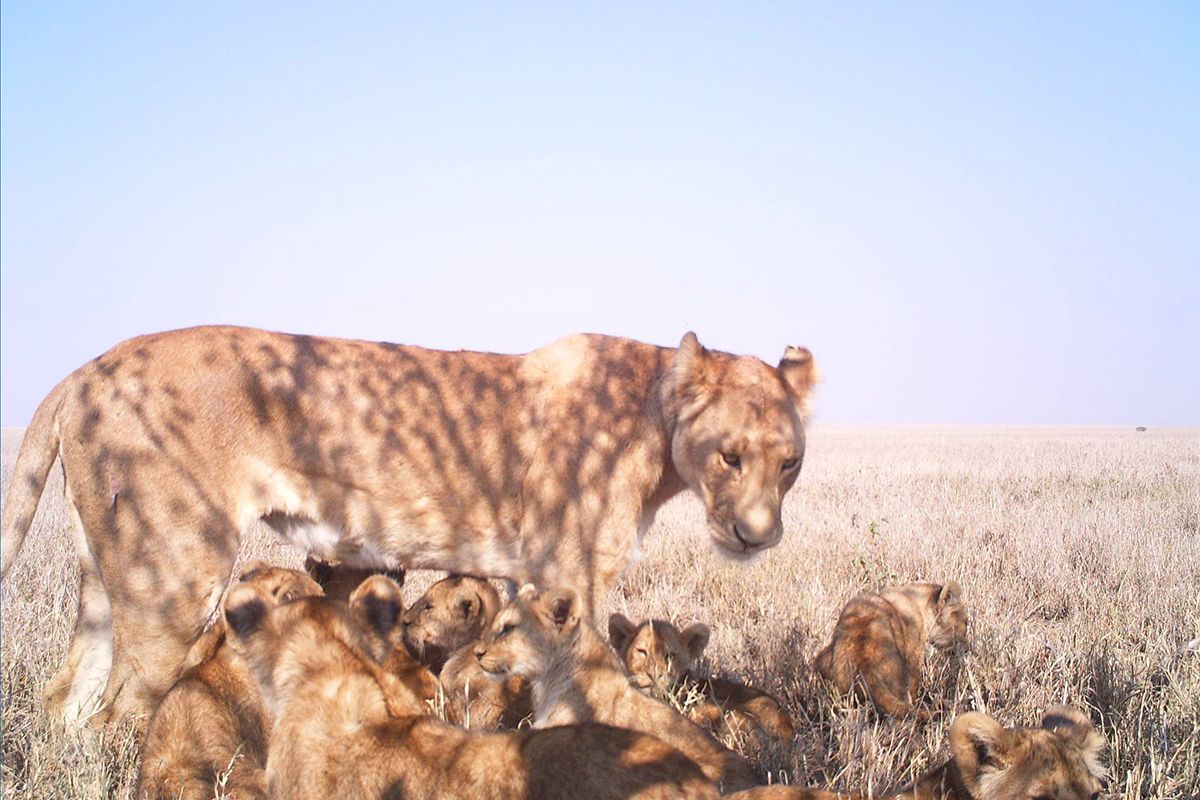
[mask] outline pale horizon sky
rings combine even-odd
[[[815,409],[824,422],[1200,425],[1200,5],[1193,4],[616,4],[326,4],[92,4],[0,3],[0,424],[25,425],[42,397],[71,370],[130,335],[214,322],[435,347],[521,352],[573,332],[594,330],[673,346],[690,329],[708,346],[777,361],[787,343],[809,345],[825,374]]]

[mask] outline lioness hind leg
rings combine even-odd
[[[116,504],[116,514],[104,509],[90,516],[87,508],[81,510],[112,605],[113,652],[112,665],[102,701],[109,719],[117,722],[128,716],[146,718],[179,675],[191,647],[201,635],[210,616],[214,614],[231,575],[241,536],[224,517],[199,503],[171,497],[166,493],[139,496]],[[150,528],[151,523],[170,526],[167,530]]]
[[[111,666],[113,637],[111,604],[87,542],[82,522],[73,504],[69,504],[72,518],[73,536],[80,563],[80,583],[77,618],[71,644],[66,661],[49,684],[44,694],[44,701],[48,716],[70,727],[76,727],[94,716],[98,711]]]

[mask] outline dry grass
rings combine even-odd
[[[785,505],[789,533],[781,546],[748,566],[723,561],[702,539],[702,510],[688,497],[666,507],[647,540],[645,556],[610,597],[610,607],[635,618],[654,615],[682,623],[702,619],[711,625],[710,668],[737,675],[778,694],[797,719],[797,738],[786,747],[740,742],[770,780],[887,790],[907,781],[942,756],[948,723],[955,713],[981,707],[1008,724],[1034,723],[1047,703],[1066,702],[1087,708],[1109,740],[1112,797],[1179,798],[1200,796],[1200,653],[1186,646],[1200,637],[1200,436],[1195,430],[879,428],[815,428],[801,482]],[[74,615],[76,576],[58,480],[50,484],[20,562],[3,588],[3,792],[5,797],[70,798],[128,797],[136,774],[136,744],[126,730],[74,740],[53,734],[41,709],[40,692],[64,656]],[[960,663],[935,663],[927,701],[943,715],[932,724],[880,721],[869,707],[831,696],[810,669],[811,659],[829,635],[841,604],[856,592],[914,579],[959,579],[971,612],[973,647]],[[251,553],[294,566],[300,555],[258,530],[246,545]],[[5,487],[21,432],[5,431],[3,443]]]

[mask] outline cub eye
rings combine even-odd
[[[497,638],[504,636],[514,630],[516,626],[512,623],[508,623],[503,626],[500,631],[497,635]]]
[[[429,611],[433,609],[432,603],[426,602],[422,610],[427,611]]]
[[[636,648],[635,651],[636,654],[643,657],[647,657],[648,653],[646,649],[642,648]]]
[[[799,463],[799,459],[795,457],[786,460],[782,463],[781,470],[785,472],[794,469]]]
[[[736,469],[740,468],[741,464],[741,460],[739,455],[732,453],[722,453],[722,459],[727,466]]]

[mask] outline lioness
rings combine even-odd
[[[1073,707],[1057,706],[1047,710],[1040,728],[1004,728],[990,716],[979,712],[966,713],[955,719],[950,730],[951,758],[910,787],[888,797],[898,800],[1098,800],[1105,771],[1101,759],[1105,744],[1103,736],[1095,730],[1087,716]],[[865,795],[829,793],[817,790],[779,786],[759,789],[734,796],[757,800],[830,800],[837,798],[860,800]]]
[[[671,696],[687,701],[685,711],[690,720],[714,729],[724,724],[737,731],[757,730],[781,740],[790,740],[794,734],[793,722],[776,698],[767,693],[728,678],[695,676],[692,671],[708,644],[710,632],[706,625],[697,622],[680,631],[671,623],[661,620],[648,620],[636,625],[621,614],[615,613],[609,618],[609,640],[624,664],[633,685],[661,699]]]
[[[810,352],[790,346],[776,368],[754,358],[705,350],[691,333],[674,349],[606,336],[577,334],[522,356],[433,351],[411,346],[288,335],[233,327],[204,327],[145,336],[126,341],[70,374],[43,400],[26,431],[2,514],[0,577],[16,557],[55,457],[61,457],[82,577],[78,620],[71,648],[47,695],[51,712],[71,721],[147,711],[173,682],[189,647],[216,611],[245,531],[260,519],[311,555],[357,567],[425,568],[579,588],[588,611],[614,579],[663,502],[688,487],[704,499],[711,537],[730,554],[746,557],[777,544],[782,534],[780,503],[797,478],[805,450],[805,410],[816,375]]]
[[[860,676],[869,697],[882,712],[894,716],[911,714],[921,684],[926,644],[945,650],[965,640],[967,624],[966,610],[961,598],[962,590],[958,583],[951,581],[945,584],[917,583],[890,589],[880,594],[863,593],[850,600],[841,612],[831,642],[815,659],[818,672],[843,692],[849,692]],[[927,718],[927,712],[917,711],[917,718]]]
[[[516,599],[501,610],[475,651],[482,669],[496,676],[518,675],[531,680],[535,728],[594,721],[650,733],[677,748],[702,767],[704,774],[730,792],[757,784],[755,774],[741,757],[724,747],[701,728],[660,701],[646,695],[631,686],[618,659],[582,614],[584,606],[575,590],[560,587],[540,595],[532,585],[523,585]]]
[[[404,641],[410,652],[436,674],[440,673],[451,653],[476,640],[484,629],[489,626],[500,605],[499,593],[485,580],[467,576],[451,576],[433,584],[424,594],[405,611],[401,619]]]
[[[595,724],[491,734],[470,733],[426,714],[426,706],[407,685],[382,668],[363,650],[362,621],[347,615],[338,605],[322,598],[309,598],[272,608],[255,586],[242,584],[232,588],[225,609],[236,650],[245,658],[273,716],[274,727],[266,769],[271,798],[279,800],[375,797],[422,799],[545,800],[587,797],[599,800],[665,800],[669,798],[713,798],[717,793],[693,762],[652,736]],[[398,618],[400,606],[385,614],[381,597],[377,621]]]
[[[219,793],[233,800],[268,797],[264,770],[270,721],[246,665],[228,644],[224,622],[216,622],[215,653],[183,675],[167,693],[150,720],[143,748],[136,796],[140,800],[210,800]],[[254,585],[264,604],[271,607],[303,597],[321,595],[321,588],[303,572],[254,564],[239,580]]]

